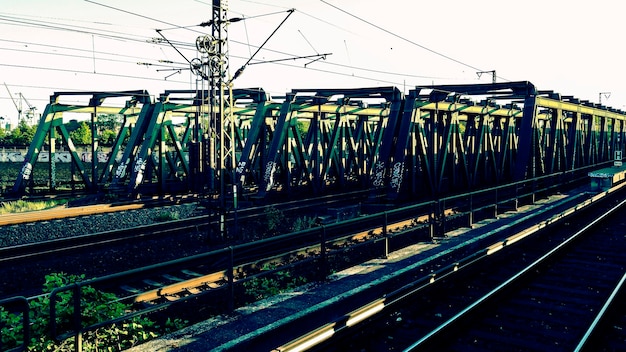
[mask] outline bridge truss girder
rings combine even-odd
[[[624,112],[580,101],[549,92],[538,92],[530,82],[511,82],[490,84],[430,86],[417,89],[409,93],[403,114],[402,123],[388,182],[389,197],[394,198],[400,194],[427,195],[432,196],[444,192],[484,187],[497,183],[519,180],[553,173],[571,171],[584,167],[605,164],[613,160],[613,152],[624,150]]]
[[[319,194],[337,189],[370,189],[375,194],[384,194],[391,199],[402,197],[428,197],[561,172],[566,172],[611,162],[615,151],[624,151],[626,113],[549,92],[537,91],[530,82],[418,87],[405,96],[395,87],[348,89],[294,89],[281,99],[274,100],[261,89],[235,89],[225,97],[230,101],[224,108],[214,109],[233,116],[221,128],[234,130],[228,147],[233,149],[236,163],[224,160],[225,171],[205,167],[217,163],[202,161],[198,166],[191,162],[193,152],[209,159],[220,145],[219,134],[204,133],[214,117],[204,112],[215,102],[206,91],[166,91],[153,103],[144,91],[68,93],[91,97],[88,104],[63,104],[58,101],[65,93],[55,93],[44,113],[13,191],[23,191],[28,183],[39,153],[48,137],[48,144],[56,145],[57,138],[70,149],[78,180],[89,190],[149,194],[195,190],[217,193],[215,178],[223,177],[261,198],[272,192],[305,192]],[[81,162],[62,115],[71,111],[91,114],[93,120],[100,113],[118,114],[124,117],[109,158],[103,168]],[[106,106],[105,100],[124,97],[128,100],[122,107]],[[54,163],[50,164],[50,190],[55,190]],[[97,133],[90,147],[94,154],[99,150]],[[202,138],[198,143],[192,139],[196,129]]]
[[[250,133],[238,163],[237,176],[244,186],[258,185],[257,197],[264,197],[267,192],[280,188],[287,190],[299,189],[319,193],[331,186],[342,187],[357,184],[366,186],[374,166],[377,161],[385,129],[391,119],[396,120],[402,104],[401,94],[395,87],[387,88],[292,90],[280,105],[265,104],[258,110],[252,122]],[[376,100],[378,104],[374,106],[365,105],[364,100]]]
[[[37,126],[35,134],[25,157],[23,165],[14,185],[12,192],[19,195],[24,194],[29,187],[32,193],[35,187],[41,188],[42,192],[52,193],[57,190],[58,182],[55,157],[57,147],[64,147],[69,150],[72,168],[70,179],[63,182],[82,184],[83,189],[89,191],[96,191],[98,187],[106,178],[114,166],[116,153],[123,147],[123,138],[117,139],[112,151],[112,155],[101,169],[98,164],[99,140],[97,128],[97,117],[102,114],[118,115],[122,117],[121,129],[117,131],[118,135],[124,135],[135,126],[137,117],[141,115],[143,111],[151,106],[148,95],[146,91],[124,91],[122,92],[76,92],[54,93],[50,98],[50,102],[46,107]],[[79,156],[76,144],[71,138],[70,131],[76,121],[64,121],[64,113],[71,113],[89,115],[89,125],[92,137],[89,148],[91,163],[86,162]],[[47,169],[46,181],[42,184],[35,184],[33,175],[37,166]],[[49,151],[49,162],[43,166],[38,161],[40,155],[45,146]],[[104,105],[109,99],[127,99],[123,105]],[[88,103],[62,102],[61,99],[75,100],[81,97],[88,98]]]

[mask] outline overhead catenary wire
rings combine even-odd
[[[62,49],[85,53],[85,55],[64,54],[57,52],[36,51],[32,50],[4,48],[0,50],[15,51],[30,53],[34,52],[40,54],[88,59],[92,58],[86,54],[91,53],[89,49],[70,48],[47,44],[33,42],[15,41],[0,39],[2,41],[21,45],[36,46],[41,46],[45,48]],[[371,69],[367,68],[330,62],[325,62],[330,65],[359,71],[399,76],[417,78],[427,78],[446,79],[443,77],[437,77],[396,72]],[[109,55],[116,56],[144,61],[151,61],[153,60],[142,57],[99,51],[95,53],[99,55]],[[103,61],[136,64],[136,61],[117,60],[108,58],[104,58],[100,56],[98,60]],[[287,56],[292,54],[281,51],[270,49],[264,49],[268,51]],[[281,59],[285,61],[299,58],[293,55],[293,58]],[[235,58],[246,59],[239,56],[233,56]],[[167,66],[168,65],[150,64],[151,65]],[[171,64],[183,64],[181,63],[171,62]],[[353,74],[347,74],[344,76],[353,76]],[[341,71],[335,73],[341,75]],[[330,72],[330,70],[325,70],[325,72]],[[243,43],[235,41],[237,43],[243,44]],[[178,45],[184,43],[175,43]],[[254,65],[256,62],[252,62]],[[191,47],[190,43],[188,46]]]
[[[350,12],[343,9],[324,0],[319,0],[323,3],[345,14],[369,25],[375,28],[411,44],[441,57],[459,64],[478,71],[482,71],[482,70],[474,66],[429,48],[405,37],[390,31],[372,22],[362,18]]]
[[[326,64],[334,65],[338,67],[350,68],[367,72],[372,72],[386,74],[399,75],[416,78],[442,78],[440,77],[435,77],[424,75],[414,75],[403,73],[396,73],[388,71],[374,70],[362,67],[357,67],[350,65],[345,65],[329,62],[327,60]],[[104,37],[108,37],[116,39],[135,40],[132,35],[128,34],[127,36],[120,36],[118,31],[115,36],[111,36],[94,31],[90,31],[92,28],[88,28],[89,30],[84,29],[79,27],[76,31],[82,33],[99,35]],[[281,51],[265,48],[258,46],[255,55],[262,49],[283,55],[288,55],[295,58],[300,57],[297,55],[291,54]],[[188,47],[192,50],[195,50],[195,45],[188,43],[170,40],[172,45],[178,47]],[[169,23],[154,18],[142,15],[139,15],[140,17],[150,19],[151,21]],[[62,29],[72,31],[74,30],[63,27],[57,27],[50,25],[46,26],[52,29]],[[248,44],[231,39],[231,43],[245,45],[249,47],[254,47]],[[135,15],[135,14],[125,10],[116,8],[111,6],[105,5],[106,7]],[[282,12],[272,12],[272,13],[261,15],[261,16],[274,14]],[[85,0],[85,1],[98,4],[99,3],[89,0]],[[152,39],[151,43],[160,44]],[[142,61],[148,61],[151,59],[143,58]],[[141,39],[136,41],[143,42]],[[311,43],[305,38],[309,44]],[[184,27],[178,26],[180,28]],[[111,55],[115,55],[110,53],[109,53]]]
[[[9,17],[5,15],[0,15],[0,22],[5,22],[10,25],[45,29],[71,32],[72,33],[93,35],[93,34],[112,39],[134,42],[142,42],[148,38],[141,39],[134,35],[126,34],[115,31],[96,29],[89,27],[61,24],[56,22],[50,22],[38,20],[34,21],[24,18]]]
[[[326,25],[340,29],[349,33],[355,34],[351,30],[343,27],[339,26],[335,23],[328,21],[317,16],[312,15],[309,13],[300,9],[298,9],[298,13],[302,14],[315,20]],[[280,8],[287,9],[290,7],[278,6],[280,5],[271,4],[260,1],[245,0],[241,0],[242,2],[246,2],[266,6]]]
[[[300,29],[298,29],[298,31],[303,38],[309,45],[312,48],[316,54],[319,53],[311,43],[304,35]]]
[[[149,37],[139,38],[134,34],[125,33],[117,31],[103,31],[92,27],[70,26],[61,23],[53,22],[38,24],[31,21],[13,17],[7,23],[19,26],[33,26],[47,30],[60,30],[77,33],[95,35],[100,37],[139,43],[147,43],[161,45],[166,44],[148,40]],[[315,69],[315,71],[336,75],[386,83],[392,83],[397,84],[393,80],[368,77],[367,73],[386,74],[416,78],[442,78],[438,77],[411,75],[402,73],[377,70],[325,61],[322,63],[339,68],[339,70],[323,69]],[[102,57],[106,55],[134,58],[143,61],[151,62],[155,59],[128,55],[124,55],[119,52],[107,52],[91,50],[57,46],[58,48],[69,51],[76,50],[86,54],[83,56],[64,53],[60,51],[53,55],[72,57],[87,60],[93,60],[93,53],[97,54],[96,59],[100,61],[124,63],[136,65],[136,61],[118,60]],[[11,66],[17,68],[27,69],[32,68],[60,72],[71,72],[81,74],[93,74],[93,72],[38,65],[37,66],[4,64],[5,67]],[[129,75],[119,74],[99,69],[98,76],[122,77],[141,80],[159,81],[163,79],[133,74]],[[296,55],[258,45],[255,55],[262,50],[292,57],[299,57]],[[195,50],[195,45],[188,43],[171,41],[182,50]],[[356,75],[352,73],[341,72],[345,69],[358,70],[366,75]],[[141,15],[139,16],[156,22],[168,24],[169,23],[147,16]],[[248,46],[248,50],[255,47],[245,43],[231,40],[232,43]],[[249,63],[261,61],[252,56],[246,60]],[[301,65],[285,65],[296,68],[303,69]],[[177,82],[173,80],[167,82],[189,84],[189,82]],[[119,10],[134,15],[136,14],[119,8]],[[150,63],[152,65],[162,67],[168,66]],[[100,5],[94,1],[86,1]],[[36,43],[30,43],[34,45],[43,45]],[[239,56],[231,56],[235,58],[242,58]],[[43,55],[52,53],[39,53]],[[307,66],[308,70],[314,69]],[[105,6],[111,8],[118,10],[110,6]],[[12,50],[22,50],[20,49],[8,49]],[[92,56],[87,55],[88,51]],[[162,48],[158,50],[163,52]]]
[[[241,75],[246,67],[254,58],[263,47],[272,37],[295,11],[295,9],[291,9],[287,11],[288,14],[274,30],[250,57],[242,67],[238,69],[230,81],[232,82],[233,81]]]

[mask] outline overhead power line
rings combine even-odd
[[[411,40],[405,37],[392,32],[372,22],[355,15],[332,4],[324,0],[319,0],[323,3],[358,20],[378,29],[397,38],[407,42],[422,49],[449,60],[477,71],[483,71],[483,70],[459,60],[453,58],[449,56],[429,48],[425,46]]]
[[[95,28],[64,24],[58,22],[35,21],[25,18],[21,18],[14,16],[0,16],[0,22],[18,26],[36,27],[45,30],[62,30],[77,33],[95,35],[107,38],[132,42],[145,43],[168,46],[163,42],[150,40],[146,37],[142,38],[134,34],[117,31],[104,31]],[[338,70],[313,68],[309,66],[305,67],[298,65],[284,65],[296,68],[314,70],[334,75],[403,85],[405,82],[398,83],[378,78],[367,77],[367,73],[371,73],[411,78],[446,79],[442,77],[424,76],[359,67],[351,65],[346,65],[326,60],[320,63],[333,66]],[[97,57],[98,61],[107,61],[125,63],[132,65],[136,65],[138,61],[144,62],[158,62],[153,58],[148,58],[137,56],[125,55],[115,52],[106,52],[60,46],[46,44],[1,40],[2,41],[20,43],[29,45],[40,45],[48,48],[61,49],[56,53],[24,50],[25,49],[2,49],[26,52],[34,52],[41,55],[50,54],[92,60],[94,56],[68,54],[60,50],[74,51],[87,54],[108,55],[136,59],[137,61],[128,61]],[[232,58],[248,60],[248,64],[270,60],[257,60],[254,56],[261,50],[294,58],[303,56],[260,46],[252,46],[257,52],[248,58],[232,55]],[[164,21],[110,6],[101,4],[95,1],[85,0],[87,2],[151,20],[152,21],[199,33],[203,32],[186,28]],[[39,66],[40,67],[32,67],[25,65],[12,65],[5,63],[0,66],[74,73],[89,74],[95,74],[91,71],[79,71],[60,68]],[[144,77],[134,74],[128,75],[106,72],[96,73],[102,76],[122,77],[143,80],[161,81],[159,78]],[[194,43],[172,42],[182,50],[194,50]],[[248,43],[234,40],[230,40],[231,43],[251,47]],[[365,75],[354,75],[355,70],[361,71]],[[259,17],[264,15],[244,17],[244,19]],[[172,80],[173,83],[190,83]],[[313,16],[305,14],[315,19],[323,21]],[[311,47],[311,43],[305,38]],[[349,69],[351,73],[345,72]]]

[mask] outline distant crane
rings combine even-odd
[[[17,94],[19,99],[16,101],[13,96],[5,81],[4,85],[12,101],[18,112],[18,125],[22,121],[23,117],[23,101],[28,106],[28,110],[26,111],[24,115],[27,120],[27,122],[31,123],[36,114],[35,113],[36,107],[31,104],[24,96],[21,92]]]

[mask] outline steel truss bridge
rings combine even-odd
[[[19,195],[38,192],[53,193],[69,182],[59,178],[53,156],[61,148],[70,151],[72,160],[71,184],[88,192],[121,193],[128,195],[152,195],[191,192],[226,196],[239,188],[261,199],[275,193],[322,194],[338,189],[369,189],[395,199],[402,197],[431,197],[442,193],[473,189],[556,173],[604,165],[624,150],[626,112],[546,91],[538,91],[531,82],[521,82],[417,87],[405,95],[396,87],[348,89],[298,89],[274,99],[262,89],[233,89],[226,94],[229,104],[215,102],[215,95],[205,91],[166,91],[154,100],[146,91],[54,93],[46,107],[12,191]],[[91,130],[91,142],[85,147],[91,156],[87,161],[78,152],[77,142],[72,140],[71,131],[76,122],[66,116],[84,115]],[[99,120],[101,115],[117,116],[114,143],[105,149],[100,144]],[[220,140],[220,135],[207,128],[215,118],[209,114],[231,114],[221,129],[233,132],[226,141]],[[234,148],[235,160],[220,160],[219,148]],[[47,174],[45,183],[37,184],[32,176],[37,171]],[[49,162],[36,162],[42,150],[50,153]],[[106,156],[95,162],[104,151]],[[81,97],[85,103],[75,103]]]

